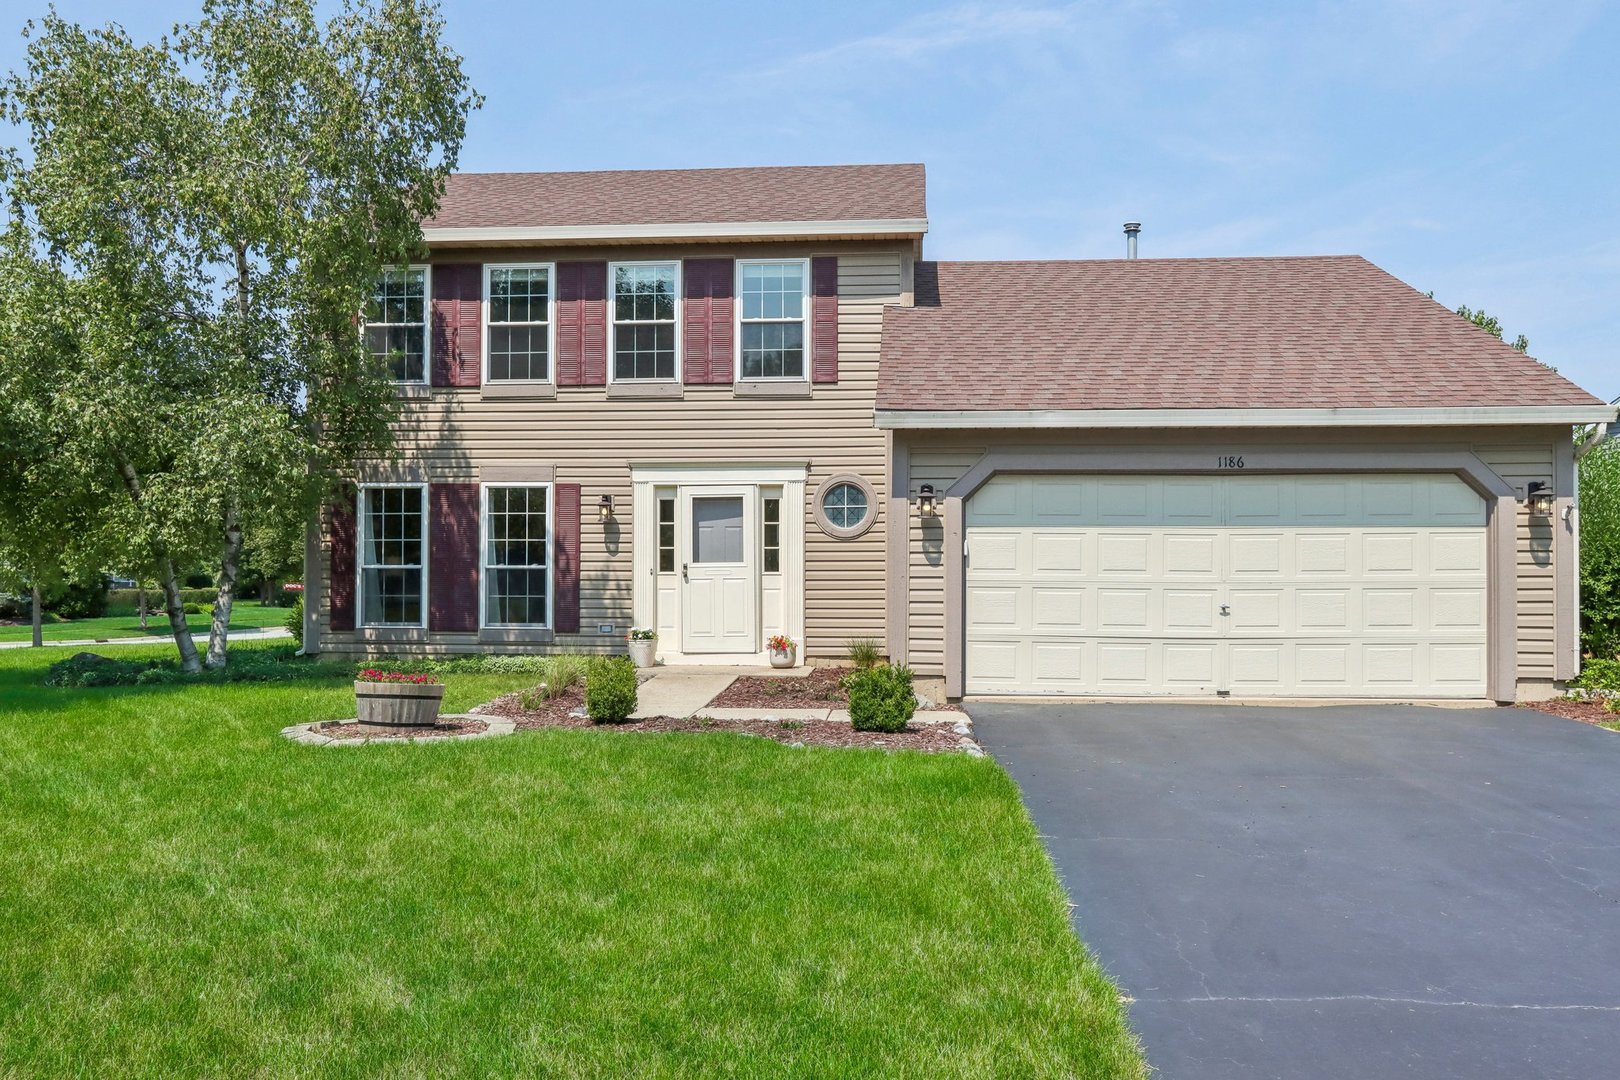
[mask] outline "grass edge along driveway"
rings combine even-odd
[[[1011,780],[991,759],[794,748],[740,736],[551,731],[452,745],[311,749],[276,737],[282,725],[353,714],[346,671],[305,681],[67,691],[40,686],[43,668],[66,649],[0,652],[0,911],[0,1073],[157,1075],[1142,1077],[1144,1069],[1116,992],[1070,931],[1065,898]],[[446,709],[456,711],[524,684],[523,676],[449,676]]]

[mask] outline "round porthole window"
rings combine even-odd
[[[847,474],[832,477],[821,486],[816,505],[816,521],[823,531],[836,537],[847,538],[858,536],[869,528],[873,518],[874,495],[869,485],[857,476]]]

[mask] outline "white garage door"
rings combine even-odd
[[[969,499],[966,509],[965,681],[967,692],[985,694],[1198,694],[1226,691],[1233,695],[1485,697],[1487,638],[1485,505],[1480,496],[1451,475],[1356,475],[1207,477],[1037,475],[996,477]]]

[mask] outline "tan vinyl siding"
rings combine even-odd
[[[911,497],[922,482],[932,483],[941,495],[975,463],[989,444],[1159,446],[1193,443],[1223,447],[1290,445],[1443,446],[1468,448],[1521,493],[1532,480],[1553,482],[1557,440],[1568,436],[1563,428],[1504,428],[1490,433],[1490,438],[1476,443],[1444,431],[1406,429],[1272,432],[1179,431],[1149,435],[1127,431],[1090,431],[1028,435],[981,432],[898,432],[909,446]],[[1533,522],[1521,503],[1516,526],[1517,675],[1524,680],[1554,679],[1555,620],[1575,620],[1576,612],[1556,610],[1552,523],[1543,519]],[[940,550],[944,530],[935,531],[933,546],[915,514],[909,528],[908,661],[920,675],[943,675],[945,576]]]
[[[1553,564],[1553,523],[1547,519],[1531,519],[1526,506],[1520,503],[1516,525],[1517,547],[1517,576],[1518,674],[1521,679],[1554,679],[1555,578]],[[1549,439],[1539,442],[1477,444],[1474,453],[1522,494],[1531,481],[1553,482],[1555,446]]]
[[[839,382],[814,385],[809,399],[734,398],[731,386],[684,385],[679,400],[612,400],[602,387],[559,387],[554,400],[484,399],[479,388],[434,388],[431,397],[403,401],[394,464],[419,470],[427,482],[477,481],[481,466],[554,466],[556,482],[582,485],[580,634],[557,637],[554,650],[619,649],[632,619],[632,464],[723,462],[739,464],[808,463],[805,515],[805,657],[838,657],[851,637],[884,638],[885,441],[873,424],[882,307],[901,301],[903,252],[862,243],[837,248],[763,245],[613,251],[613,259],[839,254]],[[814,523],[813,501],[822,482],[838,473],[858,473],[875,491],[873,527],[857,539],[841,540],[824,535]],[[475,635],[433,634],[430,647],[418,642],[374,647],[394,651],[548,651],[545,647],[479,646]],[[494,251],[445,255],[445,261],[539,261],[592,257],[590,250]],[[322,651],[362,651],[361,634],[332,633],[322,587]],[[596,506],[603,493],[614,497],[614,519],[605,526],[597,520]],[[612,635],[599,634],[598,624],[612,624]]]

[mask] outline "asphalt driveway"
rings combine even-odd
[[[1015,777],[1076,905],[1076,927],[1126,992],[1150,1062],[1166,1080],[1240,1078],[1588,1078],[1620,1075],[1620,735],[1527,710],[1396,707],[1255,708],[1238,706],[969,704],[979,737]]]

